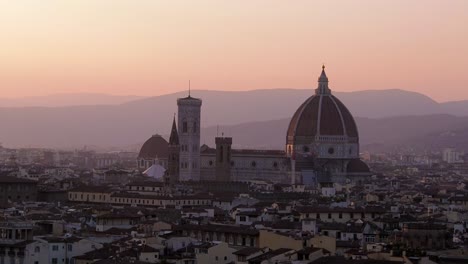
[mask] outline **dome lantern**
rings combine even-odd
[[[326,76],[325,69],[325,65],[322,65],[322,71],[320,76],[318,79],[318,88],[316,89],[316,93],[317,95],[322,94],[331,94],[331,91],[328,86],[328,77]]]

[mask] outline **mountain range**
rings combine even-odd
[[[187,96],[186,91],[172,94],[139,99],[119,98],[125,101],[96,105],[88,105],[95,101],[81,100],[72,105],[49,107],[0,107],[0,142],[7,146],[79,147],[83,146],[116,147],[140,144],[153,134],[168,135],[173,116],[177,109],[176,99]],[[439,135],[462,135],[467,121],[463,116],[468,116],[468,101],[439,103],[422,94],[400,90],[374,90],[376,91],[334,92],[337,97],[344,102],[356,118],[360,132],[362,145],[391,147],[402,142],[432,140]],[[234,92],[224,91],[192,91],[192,95],[203,100],[202,113],[203,141],[211,145],[217,130],[234,137],[235,145],[242,147],[282,148],[284,142],[285,132],[289,119],[300,104],[313,94],[312,89],[272,89]],[[447,144],[455,140],[456,136],[449,139]]]
[[[446,147],[454,147],[468,151],[468,117],[460,117],[442,114],[433,114],[435,115],[414,116],[406,116],[382,118],[377,119],[356,117],[355,120],[359,130],[361,150],[365,150],[374,152],[385,151],[389,151],[414,150],[419,152],[429,150],[440,150]],[[284,119],[247,123],[229,126],[224,126],[221,130],[217,127],[208,127],[202,130],[202,143],[212,146],[214,146],[214,137],[223,133],[227,136],[233,136],[233,146],[240,148],[251,148],[251,146],[267,149],[283,149],[286,139],[286,132],[290,119]]]
[[[0,107],[60,107],[80,105],[115,105],[143,98],[140,96],[122,96],[94,93],[62,93],[58,94],[55,94],[43,96],[33,96],[13,98],[0,98]]]

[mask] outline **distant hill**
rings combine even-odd
[[[139,96],[119,96],[95,93],[65,93],[63,94],[55,94],[44,96],[35,96],[15,98],[0,98],[0,107],[62,107],[66,106],[89,105],[113,105],[120,104],[134,100],[144,98]]]
[[[441,115],[414,116],[406,116],[375,119],[365,118],[355,118],[359,129],[361,149],[375,151],[388,151],[396,149],[413,149],[417,150],[438,149],[446,147],[456,147],[468,151],[468,117],[459,117],[448,115]],[[234,146],[240,148],[250,148],[253,146],[260,148],[279,149],[283,149],[286,138],[286,131],[289,124],[289,118],[262,122],[254,122],[230,126],[225,126],[219,129],[224,132],[226,136],[232,136]],[[217,134],[217,127],[208,127],[203,130],[202,142],[214,147],[214,138]]]
[[[135,100],[121,104],[99,105],[85,105],[92,101],[83,100],[79,106],[53,107],[26,107],[22,108],[0,107],[0,141],[6,146],[80,147],[86,145],[111,147],[126,146],[142,142],[153,134],[158,133],[164,135],[169,133],[173,115],[177,111],[176,98],[187,96],[185,92]],[[192,91],[192,95],[203,99],[202,114],[202,127],[206,127],[207,134],[218,126],[228,134],[231,125],[245,126],[245,131],[255,130],[248,123],[258,124],[263,120],[265,125],[272,126],[268,133],[257,133],[264,137],[245,145],[253,147],[267,147],[273,144],[271,138],[279,142],[273,145],[282,147],[284,140],[284,126],[278,125],[280,130],[275,130],[275,121],[286,123],[300,104],[313,94],[313,90],[274,89],[236,92],[216,91]],[[411,124],[417,124],[418,120],[425,120],[415,116],[408,126],[398,126],[398,122],[406,120],[397,118],[394,127],[388,125],[392,117],[415,115],[453,114],[468,115],[468,102],[455,102],[440,104],[421,94],[399,90],[387,90],[383,91],[366,91],[343,93],[337,92],[333,93],[344,102],[355,116],[369,119],[369,128],[366,128],[366,119],[358,119],[358,123],[364,144],[369,137],[369,142],[380,142],[387,138],[380,135],[393,134],[412,134],[419,129]],[[428,121],[428,126],[448,128],[445,119],[456,118],[447,116]],[[241,143],[244,136],[247,141],[254,133],[236,133],[234,141]],[[213,138],[204,136],[205,141]],[[379,123],[380,117],[386,120]]]

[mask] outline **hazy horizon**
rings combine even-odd
[[[91,96],[97,95],[102,96],[129,98],[128,102],[135,100],[136,100],[154,97],[165,96],[181,93],[181,94],[186,93],[188,94],[189,90],[181,90],[177,91],[171,91],[166,93],[155,95],[141,96],[133,94],[118,94],[95,92],[96,93],[90,92],[63,92],[39,95],[31,95],[11,97],[0,97],[1,100],[18,100],[27,99],[44,98],[51,97],[70,96],[74,95]],[[338,93],[372,92],[375,91],[398,91],[414,93],[426,96],[437,103],[455,102],[462,101],[467,101],[468,98],[459,98],[455,100],[451,100],[439,101],[433,98],[426,94],[414,91],[404,89],[396,88],[391,88],[387,89],[370,89],[362,90],[344,91],[334,90],[331,92]],[[196,93],[199,92],[211,91],[212,92],[252,92],[256,91],[279,90],[301,90],[301,91],[311,89],[311,95],[313,95],[315,88],[284,88],[271,88],[244,90],[230,90],[208,89],[192,89],[192,96],[197,97]],[[124,99],[123,103],[127,102]],[[1,103],[0,107],[2,107]]]
[[[468,66],[468,1],[398,1],[384,2],[367,0],[357,1],[208,1],[131,1],[127,0],[77,1],[4,1],[0,3],[0,37],[2,45],[0,52],[0,97],[36,96],[60,93],[88,93],[93,92],[116,95],[156,96],[186,90],[191,79],[193,89],[234,91],[296,87],[315,88],[322,63],[326,65],[331,87],[335,91],[400,89],[422,93],[439,102],[467,99],[468,95],[466,70]]]

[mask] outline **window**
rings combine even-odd
[[[58,264],[58,259],[56,258],[52,258],[52,262],[50,263],[54,264]]]
[[[183,124],[183,133],[187,133],[188,131],[188,125],[186,121],[184,121]]]
[[[331,219],[332,218],[332,214],[330,213],[328,213],[328,219]]]
[[[339,216],[339,218],[342,219],[342,213],[340,211]]]
[[[334,148],[332,147],[331,146],[328,150],[328,152],[330,155],[334,154]]]
[[[34,250],[35,253],[39,253],[40,251],[40,247],[38,246],[36,246]]]
[[[58,251],[59,248],[58,245],[53,245],[52,247],[52,251]]]
[[[256,167],[256,162],[254,161],[252,161],[251,165],[252,167]]]
[[[316,216],[317,219],[320,219],[320,213],[317,213]]]
[[[224,159],[223,154],[224,154],[223,151],[223,146],[221,146],[220,149],[219,158],[219,162],[222,163],[223,161],[223,157]]]
[[[350,218],[353,219],[354,217],[354,213],[350,213]]]

